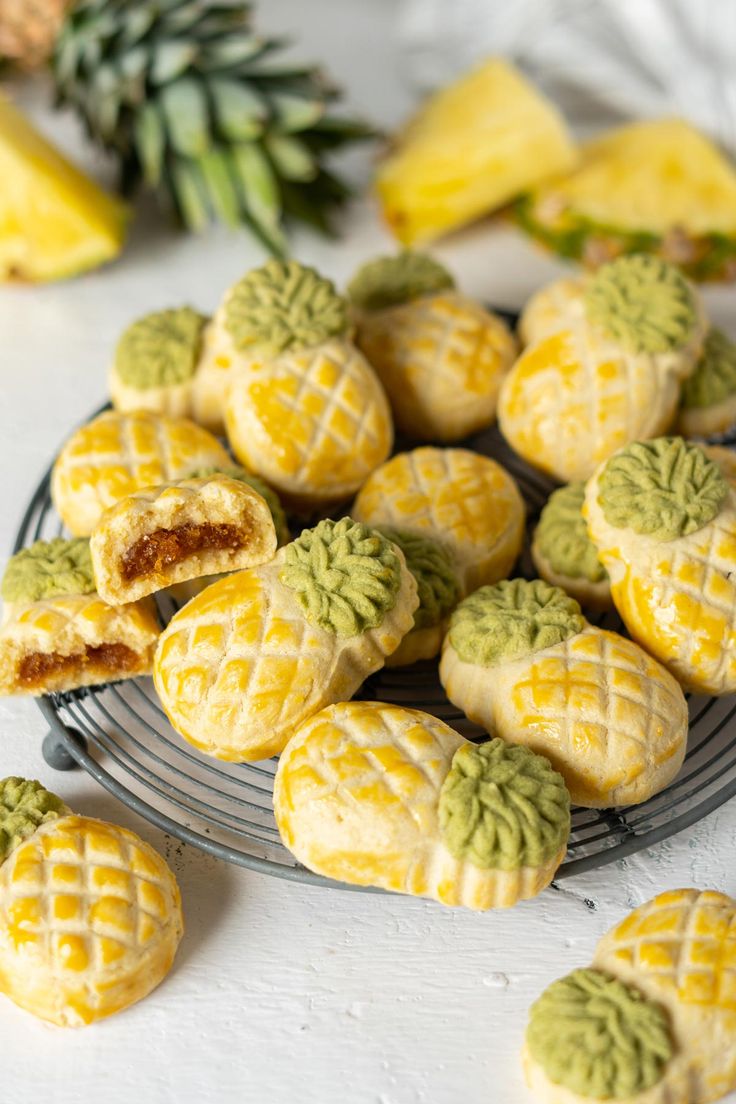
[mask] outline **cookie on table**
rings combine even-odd
[[[414,614],[414,624],[397,649],[386,660],[386,666],[406,666],[422,660],[432,659],[438,654],[446,628],[448,616],[461,597],[460,582],[454,558],[447,548],[433,539],[400,529],[378,526],[378,530],[402,551],[407,567],[416,580],[419,604]]]
[[[578,482],[559,488],[552,493],[543,509],[533,535],[531,556],[540,577],[550,584],[561,588],[583,606],[595,610],[604,611],[613,608],[607,572],[599,560],[596,548],[590,539],[582,512],[586,484]]]
[[[192,415],[192,387],[201,353],[202,333],[208,319],[191,308],[184,307],[150,313],[130,324],[118,341],[109,374],[109,388],[114,408],[122,412],[145,410],[173,417],[187,417]]]
[[[393,256],[379,258],[359,268],[348,289],[357,322],[356,341],[381,379],[390,400],[396,424],[404,433],[420,440],[455,442],[493,423],[501,380],[512,364],[517,352],[516,341],[504,321],[476,301],[456,291],[454,279],[443,266],[426,254],[405,251]]]
[[[736,1000],[736,901],[714,890],[678,889],[661,894],[636,909],[599,941],[591,968],[579,969],[551,984],[531,1007],[522,1056],[527,1082],[535,1097],[546,1104],[578,1104],[609,1099],[624,1104],[707,1104],[736,1089]]]
[[[173,874],[161,856],[134,833],[117,826],[71,813],[60,799],[35,782],[13,777],[0,780],[0,991],[21,1008],[46,1021],[65,1027],[80,1027],[120,1011],[147,996],[168,974],[183,932],[180,892]]]
[[[498,410],[500,429],[511,447],[529,463],[562,482],[586,481],[599,464],[628,442],[653,438],[666,431],[676,416],[682,382],[692,373],[704,343],[707,325],[697,293],[676,268],[650,255],[629,255],[602,266],[594,275],[561,284],[556,301],[560,309],[556,329],[550,321],[527,347],[503,381]]]
[[[676,425],[677,432],[686,437],[707,437],[725,433],[736,424],[736,344],[720,330],[714,327],[708,332],[702,354],[697,363],[693,374],[684,382],[680,407]]]
[[[54,465],[51,481],[51,489],[54,506],[71,533],[76,536],[90,536],[104,511],[124,497],[141,489],[184,478],[194,469],[208,467],[228,467],[232,462],[225,448],[207,431],[185,418],[171,418],[144,411],[125,413],[110,411],[102,414],[76,431],[63,447]]]
[[[350,698],[369,675],[381,667],[412,627],[418,602],[416,583],[399,548],[377,532],[346,518],[336,522],[326,519],[280,550],[272,563],[227,577],[204,590],[175,615],[161,636],[154,664],[154,681],[161,703],[174,729],[197,748],[217,758],[232,761],[258,760],[281,752],[297,726],[329,703]]]
[[[589,532],[609,575],[613,601],[631,636],[671,671],[685,688],[697,693],[722,694],[736,691],[736,493],[719,466],[699,447],[677,437],[630,444],[601,466],[587,487],[584,509]]]
[[[199,479],[188,479],[139,491],[121,500],[104,513],[90,539],[90,548],[96,586],[101,598],[115,605],[127,603],[189,579],[240,570],[272,560],[277,547],[276,534],[270,509],[264,499],[244,481],[216,475]]]
[[[225,403],[225,418],[228,440],[239,462],[273,486],[295,511],[308,512],[350,498],[374,468],[385,460],[392,446],[393,428],[388,402],[376,374],[351,340],[347,301],[338,295],[331,281],[295,261],[272,261],[248,274],[229,291],[212,324],[223,344],[230,349],[231,370]]]
[[[507,576],[520,553],[524,534],[525,507],[522,497],[512,476],[497,462],[470,450],[426,447],[395,455],[367,479],[353,504],[353,516],[369,525],[389,526],[434,539],[453,554],[464,593]]]
[[[2,580],[3,615],[0,627],[0,694],[41,694],[64,691],[151,673],[159,627],[155,606],[151,598],[120,607],[109,604],[96,591],[88,539],[38,541],[11,557]]]
[[[514,579],[480,589],[461,602],[452,616],[440,663],[440,679],[449,699],[471,719],[491,733],[545,755],[564,778],[575,805],[596,808],[640,803],[665,788],[678,772],[685,756],[689,713],[681,688],[667,671],[632,641],[587,623],[577,602],[559,589],[539,580]]]
[[[298,727],[280,759],[274,786],[274,810],[283,842],[301,863],[320,874],[353,884],[374,886],[480,910],[508,906],[537,894],[549,884],[565,854],[570,828],[570,797],[560,776],[543,757],[497,739],[478,745],[470,743],[443,722],[423,712],[378,702],[343,702],[324,709]]]

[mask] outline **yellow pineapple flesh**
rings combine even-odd
[[[376,186],[386,220],[398,239],[406,245],[429,241],[498,208],[545,179],[570,170],[576,162],[577,152],[559,113],[511,64],[491,58],[427,100],[397,137],[394,148],[378,171]]]
[[[583,146],[581,164],[571,173],[539,187],[518,202],[515,214],[523,228],[552,250],[594,267],[624,252],[655,252],[697,279],[736,279],[736,169],[711,141],[687,123],[675,118],[635,123],[607,132]]]
[[[46,281],[69,277],[109,261],[120,252],[124,240],[127,216],[124,204],[106,193],[62,156],[5,97],[0,96],[0,178],[3,182],[0,204],[0,278],[7,280]]]

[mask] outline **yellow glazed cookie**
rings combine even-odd
[[[123,499],[104,513],[89,542],[97,590],[103,598],[113,604],[127,603],[188,579],[243,569],[266,562],[275,554],[277,542],[271,512],[265,500],[244,481],[217,475],[211,477],[184,480],[140,491]]]
[[[507,576],[520,552],[523,540],[525,510],[522,497],[512,476],[494,460],[469,450],[422,447],[393,457],[368,479],[355,500],[353,516],[369,525],[390,526],[434,539],[453,553],[464,593]]]
[[[115,1013],[146,997],[169,973],[183,930],[180,895],[174,876],[159,854],[132,832],[101,821],[74,815],[53,795],[36,783],[16,778],[0,779],[0,990],[22,1009],[59,1026],[80,1027]]]
[[[681,382],[692,373],[703,344],[706,325],[696,291],[675,268],[651,256],[631,255],[602,266],[596,274],[577,283],[566,280],[555,301],[560,308],[557,327],[537,321],[531,332],[542,333],[529,344],[502,384],[498,413],[501,430],[509,443],[525,460],[563,482],[587,480],[597,466],[628,442],[655,437],[671,425],[679,403]]]
[[[308,869],[338,880],[432,898],[446,904],[481,909],[510,906],[520,899],[533,897],[549,884],[565,853],[570,829],[570,798],[561,778],[543,757],[496,740],[480,745],[471,744],[444,723],[425,713],[382,703],[351,702],[332,705],[300,725],[281,757],[274,785],[274,810],[283,842]]]
[[[719,467],[699,447],[674,437],[629,445],[601,467],[587,487],[584,510],[591,536],[610,577],[613,601],[630,634],[673,673],[687,690],[718,695],[736,691],[736,494]]]
[[[392,257],[380,258],[361,267],[348,288],[355,308],[358,344],[378,374],[389,397],[397,426],[405,433],[420,440],[456,441],[490,425],[494,421],[500,383],[516,356],[516,342],[505,323],[474,300],[454,290],[454,280],[442,266],[427,255],[407,251]]]
[[[587,624],[577,603],[561,590],[538,580],[515,579],[479,589],[459,605],[451,619],[440,666],[440,680],[450,700],[487,731],[545,755],[565,779],[574,804],[594,808],[640,803],[665,788],[678,772],[685,756],[688,725],[687,705],[681,689],[668,672],[630,640]]]
[[[379,380],[361,352],[350,342],[347,302],[337,294],[332,283],[294,261],[286,263],[272,261],[250,273],[230,290],[215,320],[219,340],[230,343],[232,367],[225,408],[227,435],[234,452],[242,464],[272,485],[294,508],[304,512],[349,498],[389,453],[394,438],[389,406]]]
[[[560,327],[560,319],[565,317],[572,310],[582,313],[581,294],[581,283],[579,278],[561,278],[543,287],[531,296],[522,310],[517,327],[519,338],[524,347],[558,332]]]
[[[552,585],[559,587],[585,607],[602,611],[610,609],[612,605],[608,575],[598,557],[596,549],[587,532],[587,526],[582,514],[585,491],[584,483],[572,483],[558,489],[552,493],[541,513],[540,519],[534,531],[531,549],[532,560],[541,578]]]
[[[76,536],[89,536],[105,510],[124,497],[138,490],[186,477],[192,470],[205,467],[226,467],[232,462],[225,448],[209,433],[186,419],[170,418],[143,411],[124,413],[112,411],[104,413],[76,431],[61,450],[53,469],[51,487],[54,505],[68,529]]]
[[[155,659],[154,682],[163,707],[176,731],[199,749],[218,758],[233,761],[256,760],[280,753],[297,725],[331,702],[350,698],[368,675],[380,668],[412,626],[418,602],[416,584],[398,548],[376,532],[347,518],[337,522],[326,520],[280,550],[272,564],[231,575],[207,588],[176,614],[162,634]]]
[[[189,307],[152,312],[135,321],[127,328],[118,342],[109,375],[110,394],[115,409],[124,412],[146,410],[173,417],[191,416],[193,382],[200,358],[202,331],[207,319]]]
[[[40,694],[63,691],[150,673],[159,629],[154,602],[150,599],[115,608],[96,594],[88,542],[85,538],[66,540],[59,538],[51,541],[39,541],[16,554],[9,562],[2,580],[3,616],[0,626],[0,694]]]
[[[591,968],[579,970],[551,984],[531,1008],[522,1059],[528,1084],[535,1097],[545,1104],[580,1104],[609,1099],[624,1104],[709,1104],[736,1088],[736,901],[714,890],[681,889],[665,892],[636,909],[599,942]]]
[[[676,426],[678,432],[687,437],[706,437],[725,433],[736,424],[736,344],[718,329],[712,328],[707,335],[703,352],[693,373],[683,386],[681,403]]]

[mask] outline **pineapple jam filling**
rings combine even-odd
[[[21,683],[31,689],[41,685],[50,675],[75,672],[92,671],[102,677],[134,670],[140,665],[140,656],[132,649],[120,643],[108,643],[100,645],[87,647],[83,652],[66,656],[55,653],[47,653],[33,652],[23,657],[19,664],[18,675]]]
[[[247,544],[252,532],[241,524],[186,523],[173,529],[162,528],[141,537],[129,548],[121,560],[120,568],[123,579],[129,582],[143,575],[152,574],[178,563],[199,552],[215,550],[237,551]]]

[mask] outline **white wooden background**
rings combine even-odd
[[[131,814],[79,772],[54,775],[41,760],[42,719],[32,701],[0,700],[0,773],[39,777],[79,811],[112,819],[140,832],[168,857],[181,883],[188,928],[173,973],[147,1001],[107,1022],[77,1033],[44,1026],[0,998],[0,1103],[27,1098],[32,1087],[50,1104],[270,1104],[521,1104],[528,1099],[517,1060],[528,1005],[551,979],[589,960],[598,937],[628,910],[658,891],[682,885],[711,886],[736,894],[733,854],[736,802],[722,809],[691,831],[637,857],[564,883],[564,888],[504,913],[475,915],[416,900],[312,889],[284,883],[220,863],[165,837]],[[123,260],[101,273],[54,287],[0,289],[1,390],[0,417],[0,550],[8,550],[27,498],[65,432],[103,400],[105,364],[122,325],[143,311],[188,301],[211,310],[225,286],[262,257],[245,238],[219,230],[195,240],[175,235],[150,211],[139,221]],[[410,103],[394,41],[395,6],[387,0],[269,0],[260,7],[264,27],[300,31],[305,55],[322,58],[350,90],[352,102],[386,126],[394,124]],[[508,231],[465,232],[438,250],[468,290],[500,305],[516,306],[556,269]],[[359,261],[390,245],[369,203],[360,203],[346,217],[343,241],[329,245],[305,234],[296,239],[296,254],[343,281]],[[48,132],[91,164],[73,125],[42,109],[40,92],[24,90],[21,98]],[[733,291],[708,296],[715,317],[734,332]],[[351,162],[356,175],[366,172],[367,157]]]

